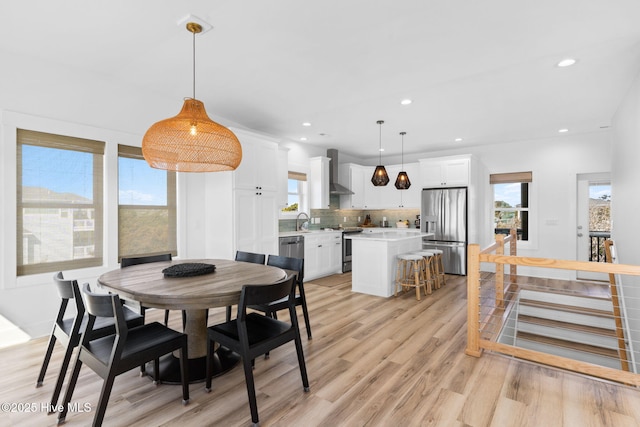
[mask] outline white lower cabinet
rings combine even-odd
[[[342,269],[342,232],[320,232],[318,233],[310,233],[304,235],[304,258],[305,262],[304,271],[304,276],[305,280],[309,280],[337,273],[341,273]]]

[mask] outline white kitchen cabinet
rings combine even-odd
[[[339,182],[351,190],[355,194],[340,196],[340,203],[341,209],[364,209],[365,168],[360,165],[349,163],[347,164],[340,165],[339,170]]]
[[[309,201],[311,209],[327,209],[330,207],[329,186],[329,166],[330,158],[321,156],[320,157],[309,158]]]
[[[278,150],[277,173],[277,205],[280,210],[288,205],[288,153],[289,149],[284,147],[279,147]]]
[[[305,280],[311,280],[333,274],[341,273],[342,269],[342,232],[323,232],[321,233],[309,233],[304,235],[304,240]]]
[[[386,167],[390,181],[386,186],[376,187],[371,182],[371,177],[374,173],[375,167],[363,166],[349,163],[341,166],[340,171],[340,181],[348,186],[355,194],[341,196],[341,209],[381,209],[410,208],[420,208],[421,189],[420,172],[420,164],[416,162],[403,165],[413,185],[407,190],[399,190],[395,188],[395,180],[398,174],[402,169],[402,165],[390,165]]]
[[[278,174],[273,170],[278,164],[278,144],[264,139],[260,139],[257,135],[247,132],[234,131],[242,146],[243,154],[242,160],[238,168],[234,172],[234,188],[239,189],[270,191],[276,192],[278,189]]]
[[[384,207],[382,202],[383,198],[383,187],[377,187],[372,184],[371,179],[375,170],[375,167],[367,167],[362,168],[364,169],[364,203],[363,208],[368,209],[383,209]]]
[[[454,156],[450,157],[445,157],[441,158],[420,160],[420,173],[423,188],[467,186],[469,184],[470,168],[470,158],[467,156]]]
[[[243,158],[239,167],[234,171],[219,172],[205,174],[204,203],[205,215],[204,232],[198,237],[205,241],[205,252],[202,257],[213,258],[233,259],[237,250],[271,254],[278,254],[278,208],[277,175],[274,169],[278,159],[278,144],[271,138],[242,130],[232,129],[240,141],[243,149]]]
[[[420,208],[421,188],[420,183],[420,173],[419,163],[404,164],[404,170],[408,175],[411,185],[408,190],[398,190],[395,186],[395,182],[399,172],[403,169],[402,165],[391,165],[386,168],[390,179],[389,185],[382,187],[377,187],[381,189],[381,199],[380,204],[384,209],[407,208]]]
[[[278,244],[279,230],[277,216],[277,198],[275,192],[264,192],[253,190],[235,190],[234,195],[234,209],[236,222],[235,233],[236,250],[267,254],[278,254]]]

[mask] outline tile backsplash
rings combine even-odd
[[[366,215],[370,215],[372,224],[379,226],[385,217],[390,227],[395,227],[396,222],[400,220],[408,220],[411,228],[414,228],[414,223],[416,216],[420,214],[420,209],[367,209],[363,210],[355,209],[340,209],[340,196],[332,195],[330,198],[330,209],[311,209],[310,217],[320,223],[310,222],[309,227],[311,229],[346,227],[352,227],[361,225],[364,222]],[[296,223],[295,219],[281,219],[279,222],[279,232],[295,231]]]

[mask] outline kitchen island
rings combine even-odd
[[[396,229],[383,229],[386,231],[365,232],[344,237],[352,240],[352,291],[362,293],[384,297],[388,297],[394,295],[396,272],[396,255],[422,249],[422,238],[427,237],[433,237],[433,233],[422,233],[418,230]]]

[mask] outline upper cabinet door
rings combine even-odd
[[[259,138],[251,134],[234,130],[242,146],[243,153],[243,157],[239,167],[235,170],[234,177],[234,188],[267,191],[277,191],[278,181],[277,164],[278,166],[278,145],[274,142]]]
[[[364,191],[365,181],[364,170],[362,166],[355,164],[344,164],[339,166],[339,182],[348,187],[354,194],[340,196],[340,205],[342,209],[360,209],[364,208]]]
[[[330,159],[327,157],[316,157],[309,159],[309,200],[311,209],[328,209],[330,204],[329,187],[329,163]]]
[[[459,158],[457,159],[444,159],[440,160],[436,159],[421,160],[420,163],[422,186],[426,188],[437,187],[444,187],[467,186],[469,183],[469,173],[470,162],[469,158]]]

